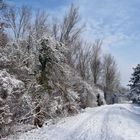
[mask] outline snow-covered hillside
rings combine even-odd
[[[35,129],[29,132],[23,134],[10,137],[8,140],[139,140],[140,138],[140,107],[129,104],[116,104],[112,105],[106,105],[101,107],[91,108],[87,108],[84,112],[73,117],[69,117],[60,121],[60,122],[54,125],[46,126],[40,129]]]

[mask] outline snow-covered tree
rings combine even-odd
[[[130,80],[130,84],[129,84],[131,92],[132,97],[133,96],[138,95],[140,95],[140,64],[139,64],[134,68],[133,69],[134,71]]]

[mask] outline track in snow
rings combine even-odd
[[[113,105],[106,105],[101,107],[93,108],[89,108],[83,113],[77,115],[73,117],[69,117],[65,119],[54,125],[48,126],[46,126],[42,128],[37,130],[33,130],[30,132],[22,134],[19,136],[10,137],[9,140],[140,140],[140,108],[129,104],[117,104]]]

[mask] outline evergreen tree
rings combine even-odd
[[[134,68],[133,69],[134,71],[131,78],[129,82],[130,82],[129,87],[130,85],[131,96],[140,95],[140,64],[139,64]]]

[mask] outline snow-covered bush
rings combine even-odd
[[[13,77],[8,73],[7,74],[6,70],[0,70],[0,132],[1,136],[4,136],[12,132],[12,126],[14,122],[20,115],[19,113],[21,108],[20,107],[20,103],[22,96],[24,92],[23,91],[24,87],[24,83],[18,80]]]
[[[23,41],[19,42],[21,43],[17,43],[11,42],[4,47],[6,48],[0,48],[0,69],[3,70],[1,69],[6,69],[9,73],[17,76],[19,78],[17,79],[25,80],[23,79],[28,79],[29,77],[30,72],[31,74],[33,67],[34,69],[33,63],[34,65],[34,61],[31,60],[34,60],[32,55],[27,53],[26,49],[25,49],[27,45],[25,43],[23,47],[22,45]]]

